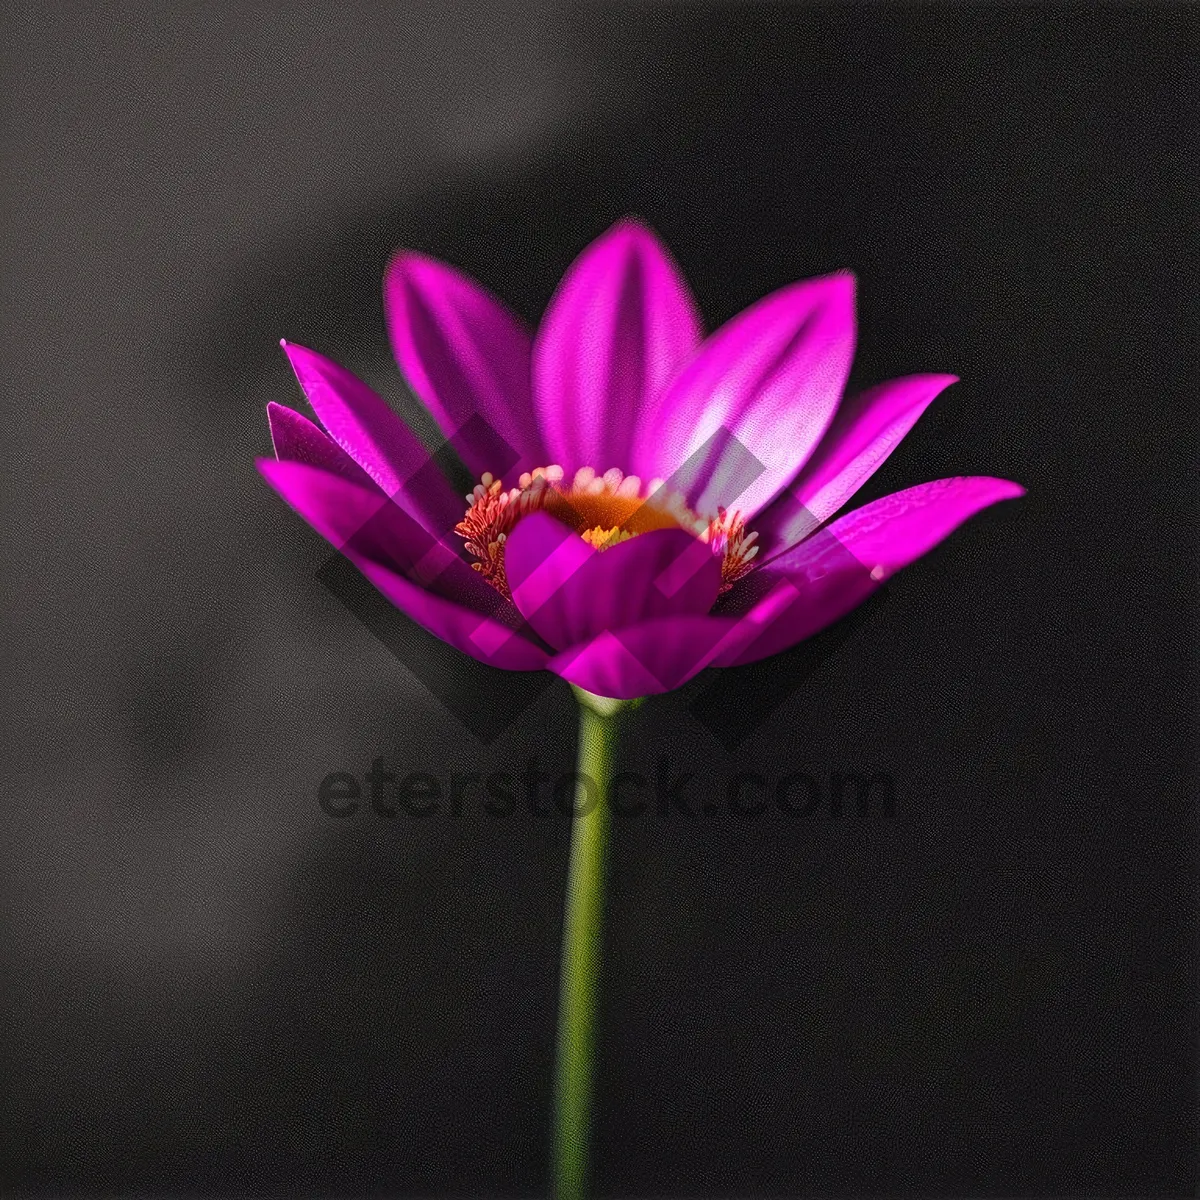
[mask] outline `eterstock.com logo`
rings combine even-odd
[[[796,621],[810,602],[788,572],[758,569],[745,578],[742,607],[721,615],[737,617],[722,644],[737,643],[739,657],[753,659],[756,644],[765,647],[761,661],[733,668],[733,688],[725,670],[703,672],[671,695],[730,750],[752,732],[860,628],[886,595],[878,576],[839,543],[824,524],[833,513],[807,511],[785,487],[772,505],[793,505],[780,524],[793,542],[805,541],[808,579],[833,575],[841,595],[854,598],[847,614],[826,630],[779,654],[778,622]],[[502,671],[479,662],[428,633],[386,600],[340,552],[320,567],[316,577],[478,740],[488,745],[523,714],[557,678],[548,671]],[[420,498],[438,493],[434,480],[465,483],[464,457],[478,459],[483,448],[497,478],[513,469],[520,457],[480,416],[474,416],[415,472],[368,520],[341,543],[368,558],[390,540],[383,525],[399,518],[405,527],[409,562],[389,565],[425,590],[452,592],[453,573],[464,569],[462,538],[453,530],[463,512],[429,513]],[[739,500],[766,469],[726,428],[719,428],[660,489],[683,496],[703,495],[705,507],[738,510]],[[480,641],[495,641],[499,627],[540,642],[527,619],[497,591],[491,612],[480,613]],[[668,596],[679,590],[682,578],[697,569],[698,556],[685,554],[658,577],[657,586]],[[610,632],[632,655],[636,651],[617,629]],[[410,514],[424,508],[421,522]]]
[[[893,817],[897,806],[893,777],[883,772],[831,772],[821,777],[793,770],[776,776],[742,770],[719,782],[706,775],[704,787],[699,789],[695,772],[679,772],[667,757],[659,759],[652,774],[624,770],[611,777],[606,797],[596,780],[581,772],[546,773],[535,758],[528,761],[522,771],[456,772],[442,775],[427,771],[396,772],[379,756],[362,776],[341,769],[324,776],[317,789],[318,805],[327,816],[342,819],[368,813],[381,818],[505,818],[520,815],[537,818],[584,816],[604,802],[615,819],[692,819],[722,815],[748,819],[770,816],[796,818]]]

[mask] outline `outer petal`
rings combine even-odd
[[[791,285],[751,306],[708,339],[657,404],[647,409],[639,422],[632,459],[640,475],[668,478],[703,512],[722,506],[753,515],[772,498],[806,461],[833,418],[847,378],[855,344],[854,279],[845,273]]]
[[[655,401],[701,340],[701,326],[695,304],[681,274],[654,233],[638,221],[626,218],[588,246],[567,271],[544,316],[535,341],[533,357],[534,393],[544,440],[551,459],[571,471],[589,464],[600,473],[615,465],[630,474],[639,468],[629,457],[633,426],[645,406]]]
[[[304,393],[333,441],[351,457],[386,495],[390,496],[432,533],[453,545],[453,526],[463,517],[463,500],[454,492],[434,459],[393,410],[379,395],[346,369],[314,351],[286,341],[282,344]]]
[[[746,613],[761,624],[761,633],[734,653],[722,653],[713,665],[724,666],[755,661],[779,652],[820,631],[867,598],[883,580],[932,549],[968,518],[993,503],[1025,494],[1017,483],[990,477],[957,477],[930,482],[887,496],[850,513],[748,577],[750,596],[765,595]],[[774,606],[766,620],[766,605]]]
[[[435,636],[481,662],[506,670],[537,670],[546,667],[549,657],[546,651],[511,626],[466,608],[418,586],[389,568],[349,552],[348,557],[374,586],[398,608]]]
[[[297,412],[270,401],[267,405],[268,422],[277,460],[304,463],[338,475],[362,487],[371,487],[372,481],[357,463],[314,424]]]
[[[275,489],[315,529],[365,573],[387,596],[432,631],[443,637],[442,628],[428,625],[421,615],[429,607],[415,597],[416,591],[449,605],[462,614],[456,629],[481,629],[476,648],[452,642],[478,658],[500,653],[500,642],[515,637],[535,645],[537,640],[523,636],[520,614],[468,566],[439,543],[373,485],[362,488],[328,472],[299,463],[259,459],[259,469]],[[431,611],[444,612],[442,604],[433,604]]]
[[[470,278],[431,258],[405,250],[392,258],[384,280],[384,299],[390,338],[400,367],[412,388],[431,412],[469,470],[476,476],[488,471],[499,477],[509,477],[548,463],[535,420],[531,398],[530,371],[531,339],[528,330],[506,307]]]
[[[705,616],[679,616],[655,619],[621,630],[605,632],[552,658],[546,666],[561,677],[598,695],[619,699],[628,699],[670,691],[680,686],[704,668],[734,658],[757,638],[763,624],[774,619],[774,607],[766,601],[756,612],[736,618]]]
[[[707,614],[716,598],[721,578],[720,564],[709,548],[682,529],[663,529],[645,533],[598,552],[569,529],[543,512],[523,517],[505,543],[505,568],[515,604],[539,636],[560,650],[587,641],[606,631],[617,630],[656,618]]]
[[[921,374],[890,381],[870,389],[844,404],[810,460],[786,489],[754,520],[764,561],[808,536],[813,530],[830,519],[881,466],[937,395],[958,379],[955,375]]]
[[[726,631],[716,619],[708,617],[692,617],[655,622],[614,633],[606,632],[586,643],[559,654],[549,661],[548,668],[568,681],[597,695],[619,699],[632,699],[669,691],[681,686],[705,665],[705,651],[720,640]]]

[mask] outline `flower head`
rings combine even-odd
[[[591,244],[569,268],[535,335],[484,289],[446,265],[414,253],[398,253],[387,270],[384,293],[390,334],[401,370],[478,483],[464,499],[391,408],[355,376],[309,349],[283,346],[323,430],[289,408],[267,406],[276,459],[259,461],[265,477],[298,512],[347,556],[386,597],[430,631],[483,662],[513,670],[549,669],[590,693],[622,699],[674,689],[705,667],[748,663],[786,649],[836,620],[981,508],[1024,492],[1015,482],[981,476],[942,479],[910,488],[833,519],[954,376],[916,375],[884,383],[842,403],[855,337],[853,278],[843,273],[790,285],[756,303],[705,340],[691,295],[667,252],[647,227],[626,219]]]

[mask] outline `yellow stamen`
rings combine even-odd
[[[633,531],[623,530],[618,526],[607,528],[596,526],[583,531],[580,535],[585,542],[599,550],[603,550],[637,536]]]

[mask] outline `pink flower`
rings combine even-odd
[[[315,529],[341,550],[390,601],[431,632],[481,661],[511,670],[547,669],[595,695],[624,699],[675,689],[706,666],[734,666],[782,651],[835,621],[981,508],[1024,493],[1016,483],[984,476],[941,479],[897,492],[831,521],[954,376],[929,374],[889,381],[841,404],[855,344],[854,277],[843,273],[793,284],[762,299],[705,339],[693,299],[668,253],[645,225],[625,219],[588,247],[567,271],[535,335],[478,284],[443,264],[409,251],[398,254],[388,267],[384,291],[390,335],[401,370],[479,483],[464,502],[391,408],[355,376],[311,350],[285,343],[285,350],[323,430],[289,408],[267,405],[276,459],[258,462],[268,481]]]

